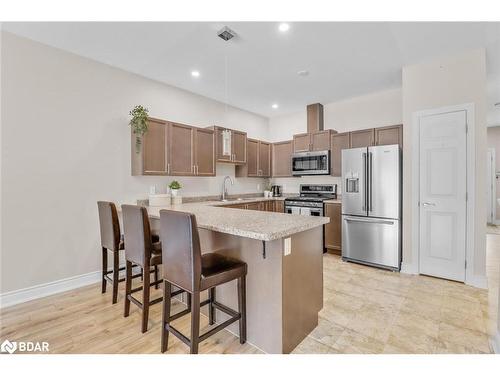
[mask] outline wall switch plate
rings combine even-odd
[[[286,256],[291,254],[291,237],[286,237],[288,238],[284,238],[284,255]]]
[[[149,189],[149,193],[152,195],[156,194],[156,187],[155,185],[151,185]]]
[[[262,185],[258,184],[257,185],[257,190],[260,190],[260,186]]]

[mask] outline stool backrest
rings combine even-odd
[[[134,205],[122,205],[123,225],[124,234],[125,254],[125,259],[140,265],[145,265],[145,261],[149,261],[151,255],[152,245],[150,224],[148,214],[145,207]]]
[[[101,246],[112,251],[119,251],[120,235],[121,237],[119,222],[116,207],[114,203],[110,202],[102,201],[97,201],[99,216],[100,231],[101,241]]]
[[[163,278],[169,282],[189,292],[197,291],[200,289],[201,277],[201,253],[199,235],[195,216],[192,214],[168,210],[160,210],[160,239],[162,242]]]

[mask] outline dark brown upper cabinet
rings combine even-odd
[[[216,176],[215,156],[215,139],[214,130],[197,128],[196,130],[195,128],[194,139],[195,167],[195,175],[200,176]]]
[[[341,170],[342,162],[342,149],[350,149],[350,133],[340,133],[336,134],[332,134],[331,139],[331,175],[336,177],[340,177],[342,172]]]
[[[259,155],[258,162],[259,168],[258,172],[260,177],[271,177],[271,144],[267,142],[259,141]]]
[[[131,132],[131,166],[133,176],[142,175],[168,175],[168,156],[167,152],[168,134],[168,122],[158,119],[148,118],[148,130],[141,139],[141,144],[138,150],[136,147],[136,135]]]
[[[170,172],[169,174],[175,176],[188,176],[195,175],[194,148],[194,128],[190,126],[176,123],[170,123],[169,150]]]
[[[247,162],[246,157],[247,153],[246,149],[247,145],[247,134],[244,132],[215,126],[213,129],[215,133],[216,149],[216,161],[221,162],[239,164],[243,164]]]
[[[273,143],[272,148],[272,177],[292,177],[291,159],[293,151],[293,141],[289,141],[279,142]]]
[[[149,119],[148,130],[143,138],[140,153],[135,153],[135,135],[132,134],[132,175],[163,175],[186,176],[215,176],[215,139],[213,130],[155,119]]]
[[[402,137],[403,129],[402,125],[393,125],[395,126],[390,126],[375,128],[375,145],[384,145],[399,144],[402,148]]]
[[[330,137],[333,131],[330,129],[311,133],[295,134],[293,137],[293,151],[296,152],[318,151],[329,150],[330,148]]]
[[[373,146],[375,143],[375,132],[373,128],[372,129],[360,130],[351,132],[350,140],[351,144],[350,143],[350,148],[366,147]]]
[[[237,165],[235,171],[236,177],[271,177],[271,144],[267,142],[257,140],[248,138],[247,141],[247,162],[243,165]]]

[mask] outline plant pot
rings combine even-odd
[[[171,195],[174,197],[176,197],[178,194],[179,189],[171,189]]]

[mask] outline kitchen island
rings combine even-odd
[[[247,285],[247,341],[267,353],[289,353],[318,325],[318,313],[323,306],[323,225],[329,222],[329,218],[294,215],[223,207],[237,202],[232,202],[203,202],[174,205],[166,207],[147,207],[153,230],[159,229],[159,213],[162,208],[192,213],[196,215],[203,253],[216,251],[243,261],[248,264]],[[217,300],[235,309],[237,308],[237,296],[236,281],[217,287]],[[229,331],[238,336],[238,325],[236,323],[228,327]],[[227,319],[223,312],[217,311],[217,322]]]

